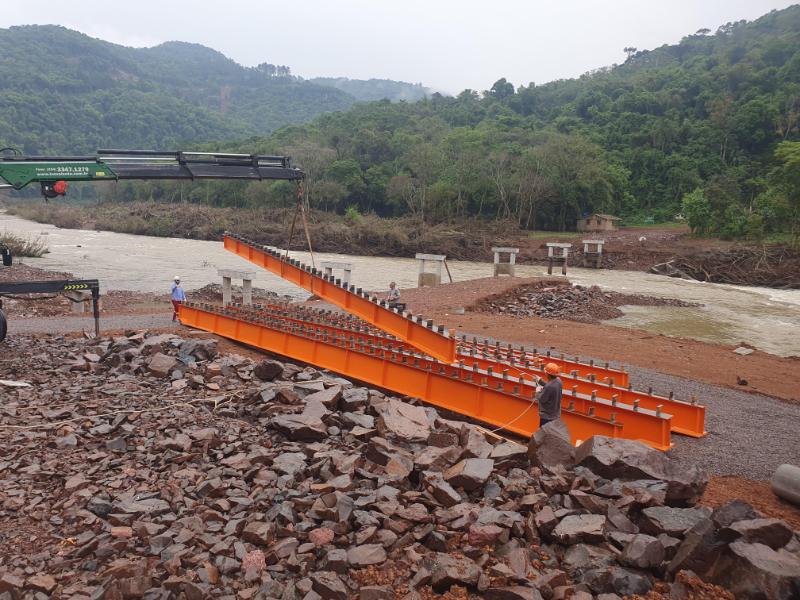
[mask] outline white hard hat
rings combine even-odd
[[[179,281],[180,280],[180,276],[177,276],[177,274],[174,278],[175,281]]]

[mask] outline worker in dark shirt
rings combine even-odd
[[[558,376],[560,371],[558,365],[554,363],[547,363],[544,368],[547,379],[547,382],[539,378],[539,384],[543,386],[536,393],[536,398],[538,405],[538,410],[540,419],[539,428],[550,422],[560,418],[562,397],[562,383]]]

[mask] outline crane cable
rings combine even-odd
[[[309,250],[312,267],[315,267],[315,263],[311,240],[306,214],[303,198],[303,186],[301,180],[297,185],[297,191],[296,196],[297,202],[290,230],[289,240],[288,241],[285,256],[288,257],[289,249],[293,240],[298,211],[301,213],[302,220],[305,234]]]

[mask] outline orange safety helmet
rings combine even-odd
[[[560,374],[560,370],[557,364],[550,362],[545,365],[544,370],[545,373],[556,376]]]

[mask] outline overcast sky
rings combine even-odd
[[[666,43],[673,43],[703,27],[714,31],[720,24],[741,19],[751,20],[771,10],[788,6],[793,2],[768,0],[305,0],[290,2],[230,0],[146,0],[101,2],[84,0],[1,0],[0,5],[0,27],[23,24],[60,24],[99,38],[130,46],[149,46],[173,39],[204,44],[249,67],[264,62],[289,65],[293,73],[304,77],[343,76],[354,78],[387,78],[423,84],[453,94],[465,88],[484,90],[502,76],[517,85],[574,77],[594,68],[623,62],[626,45],[648,50]]]

